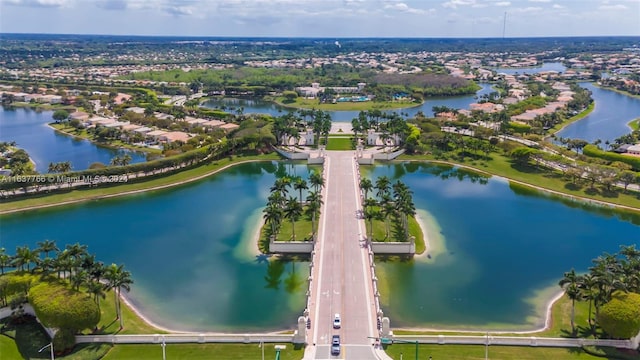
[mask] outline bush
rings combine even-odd
[[[593,157],[604,159],[612,162],[614,161],[618,161],[632,166],[633,170],[640,171],[640,158],[629,156],[627,156],[611,152],[607,152],[600,149],[594,145],[586,145],[583,149],[583,154]]]
[[[45,326],[62,329],[69,329],[75,331],[83,330],[88,328],[92,329],[97,325],[100,319],[100,311],[97,304],[86,294],[69,289],[62,284],[49,282],[39,284],[29,289],[29,301],[33,307],[38,318]]]
[[[53,339],[53,343],[54,351],[58,353],[72,348],[75,344],[75,331],[70,329],[59,329],[56,333]]]
[[[624,339],[629,339],[637,335],[640,331],[640,294],[632,293],[617,292],[612,295],[612,300],[601,307],[598,317],[598,323],[606,333],[615,338]]]

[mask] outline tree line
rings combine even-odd
[[[20,305],[27,301],[32,305],[38,318],[45,326],[58,329],[54,339],[54,347],[60,350],[72,347],[75,343],[74,335],[81,330],[94,328],[100,320],[100,300],[105,299],[107,291],[113,291],[116,311],[116,320],[120,320],[120,329],[124,328],[120,299],[121,290],[129,291],[133,281],[131,273],[121,265],[112,264],[108,265],[96,259],[95,255],[88,252],[88,247],[79,243],[68,244],[62,249],[57,246],[54,240],[42,240],[35,249],[28,246],[18,246],[13,255],[8,254],[4,248],[0,248],[0,301],[3,306],[10,305],[17,310],[14,316],[21,316]],[[15,269],[5,274],[5,269]]]
[[[291,177],[287,176],[276,179],[273,186],[270,189],[270,194],[265,208],[263,211],[263,217],[268,227],[267,234],[269,238],[277,239],[283,220],[290,220],[292,228],[292,240],[296,240],[295,224],[303,215],[307,215],[311,220],[311,228],[312,226],[311,238],[315,241],[317,229],[317,221],[321,206],[323,204],[321,190],[324,185],[324,180],[321,171],[313,171],[310,175],[308,181],[300,177]],[[289,195],[289,190],[294,190],[298,196]],[[305,198],[303,198],[303,191],[310,190]]]
[[[628,339],[640,333],[640,251],[633,245],[628,246],[620,246],[620,252],[613,254],[605,253],[592,261],[592,265],[585,274],[579,274],[573,269],[564,273],[563,278],[559,281],[559,285],[565,292],[572,303],[571,320],[572,332],[576,333],[575,314],[575,301],[588,301],[588,323],[591,333],[596,334],[597,325],[610,336],[615,338]]]
[[[407,185],[399,180],[392,184],[390,179],[384,175],[376,179],[374,184],[370,179],[366,178],[361,179],[359,184],[362,194],[364,200],[363,213],[364,218],[369,222],[369,230],[368,239],[373,240],[373,234],[374,220],[379,220],[384,221],[385,227],[385,240],[389,238],[391,234],[391,222],[393,221],[397,228],[401,229],[401,236],[395,236],[405,241],[409,241],[409,218],[415,215],[416,211],[415,204],[413,203],[412,192]],[[376,189],[375,197],[368,196]]]

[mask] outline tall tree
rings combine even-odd
[[[122,316],[120,298],[121,293],[121,289],[128,291],[130,291],[130,287],[133,283],[130,272],[124,269],[124,265],[111,264],[107,269],[106,276],[107,284],[107,288],[114,291],[116,311],[116,319],[120,319],[120,329],[124,329],[124,324]]]
[[[286,218],[290,220],[292,225],[292,235],[294,242],[296,238],[295,229],[295,222],[299,220],[303,213],[303,209],[299,202],[293,197],[290,197],[286,204],[286,206],[284,210],[284,214]]]
[[[565,272],[563,278],[559,282],[559,286],[564,290],[566,294],[572,302],[571,318],[570,322],[571,322],[572,333],[575,333],[575,301],[579,298],[580,292],[579,285],[581,281],[579,276],[578,276],[573,268],[570,272]]]

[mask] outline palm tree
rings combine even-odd
[[[121,164],[123,166],[129,165],[132,160],[132,157],[128,153],[121,157],[120,165]]]
[[[266,208],[263,210],[264,214],[263,217],[266,222],[271,226],[271,235],[276,236],[276,238],[282,219],[283,215],[283,211],[280,205],[272,204],[268,204]]]
[[[106,275],[107,285],[107,289],[110,289],[114,291],[116,311],[116,319],[120,319],[120,329],[123,329],[124,325],[121,310],[121,306],[120,299],[121,289],[125,289],[126,291],[130,291],[130,285],[133,284],[133,280],[131,278],[131,273],[124,269],[124,265],[111,264],[107,269]]]
[[[322,203],[323,205],[322,196],[317,192],[313,191],[308,194],[307,199],[307,212],[311,214],[312,234],[312,238],[315,239],[316,232],[315,227],[316,216],[321,208]]]
[[[367,199],[368,197],[368,193],[373,189],[373,185],[370,179],[366,178],[362,178],[364,179],[361,179],[360,184],[361,191],[365,192],[364,193],[364,199]]]
[[[309,181],[315,192],[319,192],[320,190],[324,185],[324,179],[321,172],[316,170],[317,171],[313,171],[310,175]]]
[[[302,191],[308,189],[308,185],[306,181],[300,177],[296,177],[293,183],[294,190],[297,190],[299,193],[299,200],[302,205],[303,200],[302,195]]]
[[[10,267],[12,261],[12,257],[10,255],[6,254],[6,252],[5,248],[0,248],[0,274],[4,274],[4,270],[6,267]]]
[[[286,204],[284,211],[284,216],[290,220],[292,225],[292,235],[294,241],[296,237],[295,232],[295,222],[302,216],[303,209],[299,202],[298,203],[294,197],[290,197]]]
[[[579,285],[581,281],[579,276],[578,276],[573,268],[570,272],[565,272],[563,278],[559,282],[559,286],[564,290],[566,294],[572,302],[571,319],[571,323],[572,333],[575,333],[575,301],[579,298],[580,292]]]
[[[597,280],[592,274],[586,274],[580,277],[579,287],[581,299],[588,301],[588,321],[591,326],[593,326],[592,321],[592,307],[594,303],[599,296]]]
[[[385,238],[388,238],[390,234],[390,225],[389,218],[396,210],[394,203],[389,195],[384,195],[380,201],[380,206],[381,210],[385,223]]]
[[[41,253],[44,253],[46,258],[49,258],[49,253],[53,251],[57,252],[60,249],[56,246],[55,241],[44,239],[46,240],[37,243],[38,247],[38,251]]]
[[[91,295],[93,295],[94,300],[98,306],[99,309],[100,307],[100,298],[104,299],[106,298],[105,287],[102,283],[94,281],[90,281],[87,285],[87,292]]]
[[[365,220],[369,220],[369,233],[368,238],[371,242],[373,239],[373,220],[378,218],[379,214],[375,207],[377,203],[373,198],[369,198],[365,200],[364,209],[364,214]]]
[[[288,192],[288,187],[290,183],[290,179],[287,177],[277,178],[270,190],[272,193],[277,192],[278,192],[283,196],[287,197],[286,196]]]
[[[30,271],[30,266],[31,262],[36,263],[38,259],[38,255],[37,251],[32,251],[27,245],[22,247],[17,247],[15,256],[13,260],[13,267],[20,267],[20,270],[24,270],[24,266],[26,265],[28,271]]]
[[[391,183],[388,177],[386,176],[380,176],[382,177],[378,177],[375,183],[375,188],[377,189],[376,196],[381,197],[385,194],[389,194],[389,188]]]

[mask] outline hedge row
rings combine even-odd
[[[594,145],[588,144],[583,149],[583,154],[589,156],[604,159],[612,162],[616,161],[628,164],[636,171],[640,171],[640,157],[635,157],[622,155],[617,153],[604,151],[600,149]]]

